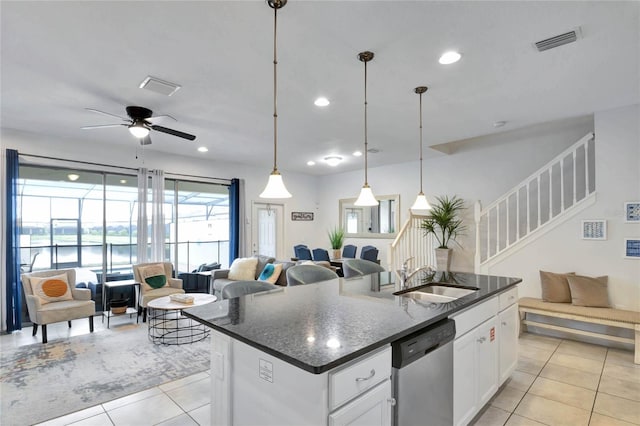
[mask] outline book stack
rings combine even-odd
[[[193,304],[194,302],[194,297],[190,295],[186,294],[174,294],[170,295],[170,301],[186,304]]]

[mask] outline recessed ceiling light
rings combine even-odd
[[[68,174],[68,179],[72,181],[75,181],[79,179],[79,175],[77,174]]]
[[[453,51],[448,51],[443,54],[439,59],[439,63],[442,64],[449,65],[447,64],[452,64],[460,60],[461,56],[461,54],[457,52]]]
[[[315,161],[310,160],[310,161],[307,162],[307,165],[310,166],[314,166],[316,164]]]
[[[362,156],[362,152],[360,151],[354,151],[352,155],[357,157]]]
[[[318,97],[314,102],[315,105],[321,107],[329,106],[330,102],[327,98],[323,97]]]
[[[127,180],[125,179],[121,179],[120,182],[122,184],[126,184],[127,182]]]
[[[326,156],[328,157],[324,157],[324,161],[329,165],[333,167],[337,166],[342,160],[342,157],[338,156]]]
[[[493,126],[496,128],[502,127],[508,122],[504,121],[497,121],[493,123]]]
[[[203,153],[208,152],[208,148],[203,146],[201,147],[200,147],[197,149],[198,151]]]

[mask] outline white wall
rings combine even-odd
[[[474,270],[475,235],[473,211],[473,203],[479,199],[486,206],[568,147],[593,130],[593,119],[589,117],[580,117],[574,119],[559,121],[472,139],[451,144],[451,154],[425,160],[424,169],[424,191],[430,201],[437,195],[456,195],[464,199],[468,208],[463,218],[468,227],[467,234],[458,241],[462,247],[455,247],[451,269],[470,272]],[[414,162],[371,168],[368,173],[369,183],[376,195],[400,194],[401,227],[408,216],[408,212],[419,190],[419,160]],[[363,172],[352,172],[321,177],[319,186],[321,191],[320,205],[330,207],[322,211],[328,214],[321,215],[319,226],[327,230],[338,223],[338,199],[357,197],[363,182]],[[388,258],[388,249],[392,239],[347,239],[347,243],[355,244],[359,247],[369,244],[379,247],[379,256],[384,266]],[[328,241],[325,237],[317,243],[328,247]]]
[[[490,269],[491,274],[515,276],[524,278],[519,290],[521,296],[540,297],[539,270],[559,272],[571,272],[591,276],[609,275],[609,296],[612,304],[620,309],[640,310],[640,260],[623,258],[624,237],[640,237],[640,224],[624,223],[624,201],[640,201],[640,106],[636,105],[595,113],[596,157],[596,202],[542,236],[533,243],[512,254]],[[587,219],[607,219],[607,241],[581,240],[581,221]]]

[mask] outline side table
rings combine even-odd
[[[209,335],[210,329],[209,327],[188,317],[182,315],[182,310],[196,306],[212,303],[217,300],[216,296],[210,294],[198,293],[185,293],[195,298],[193,304],[186,304],[172,301],[169,296],[162,297],[149,301],[147,305],[149,310],[148,323],[148,334],[149,340],[156,344],[177,345],[196,342],[204,339]]]
[[[140,296],[140,283],[134,280],[121,280],[119,281],[108,281],[103,283],[102,288],[102,303],[103,313],[102,320],[104,323],[104,317],[107,316],[107,329],[110,325],[110,317],[115,316],[136,314],[136,324],[139,320],[138,311],[135,307],[128,307],[124,313],[118,314],[113,314],[109,308],[107,311],[107,301],[112,288],[127,286],[137,286],[136,303],[135,302],[136,307]]]

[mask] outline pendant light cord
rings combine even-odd
[[[368,106],[367,99],[367,62],[365,59],[364,64],[364,134],[365,150],[364,154],[365,158],[365,180],[364,185],[368,187],[368,177],[367,173],[368,169],[368,149],[367,126],[367,104]]]
[[[422,93],[419,93],[420,125],[420,194],[423,194],[423,137],[422,110]]]
[[[277,12],[278,8],[274,6],[274,46],[273,50],[274,54],[273,60],[274,78],[274,101],[273,105],[274,111],[273,115],[274,121],[274,172],[277,172]]]

